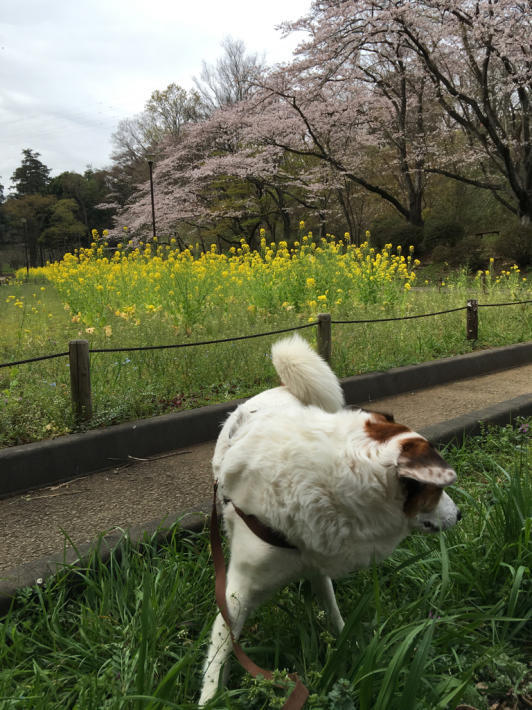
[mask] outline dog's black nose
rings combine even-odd
[[[458,509],[457,512],[457,522],[461,520],[462,518],[462,514],[460,509]]]

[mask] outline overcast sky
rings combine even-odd
[[[0,182],[8,192],[12,173],[21,163],[22,149],[29,148],[41,154],[41,159],[56,175],[66,170],[82,172],[89,164],[98,169],[110,164],[111,136],[120,120],[140,113],[152,92],[174,82],[188,89],[193,87],[192,76],[199,76],[203,60],[213,64],[222,54],[221,41],[228,35],[244,41],[249,52],[265,53],[268,64],[288,60],[297,42],[296,36],[284,40],[274,28],[280,22],[304,15],[312,0],[201,0],[0,0]]]

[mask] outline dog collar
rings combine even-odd
[[[235,511],[245,523],[250,530],[259,538],[270,545],[287,549],[297,549],[297,547],[288,541],[285,535],[281,532],[273,529],[258,519],[255,515],[246,513],[229,498],[223,497],[224,504],[231,503]],[[217,482],[215,485],[215,493],[217,488]]]

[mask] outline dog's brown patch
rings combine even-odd
[[[414,437],[401,442],[402,455],[408,457],[413,465],[420,466],[424,465],[429,462],[432,457],[432,454],[436,454],[440,458],[441,458],[427,440],[420,437]]]
[[[363,411],[369,414],[373,414],[384,419],[389,422],[394,422],[395,420],[393,414],[386,412],[382,412],[373,410],[369,410],[364,408],[360,408],[353,405],[348,405],[347,408],[350,409],[355,409]]]
[[[395,422],[392,415],[375,412],[371,412],[371,418],[365,423],[365,427],[368,434],[372,439],[380,443],[386,442],[399,434],[411,431],[407,426]]]
[[[441,487],[452,484],[456,478],[455,472],[430,443],[418,435],[401,441],[401,453],[398,460],[400,477],[411,478]]]
[[[405,513],[408,517],[412,517],[419,513],[428,513],[434,510],[438,503],[442,494],[442,489],[434,485],[420,483],[412,479],[405,479],[404,483],[407,493],[403,509]]]
[[[407,439],[401,442],[402,455],[410,467],[430,467],[437,466],[443,469],[449,469],[451,468],[431,444],[426,440],[419,437],[416,437],[411,439]]]

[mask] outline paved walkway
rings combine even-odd
[[[211,473],[210,464],[214,443],[210,442],[144,461],[138,460],[125,467],[111,469],[55,486],[0,501],[0,583],[3,571],[61,551],[65,546],[65,532],[76,545],[93,542],[101,532],[127,528],[167,517],[173,518],[177,512],[192,508],[201,509],[211,497]],[[531,392],[532,364],[505,371],[366,403],[367,408],[394,413],[396,420],[416,430]]]

